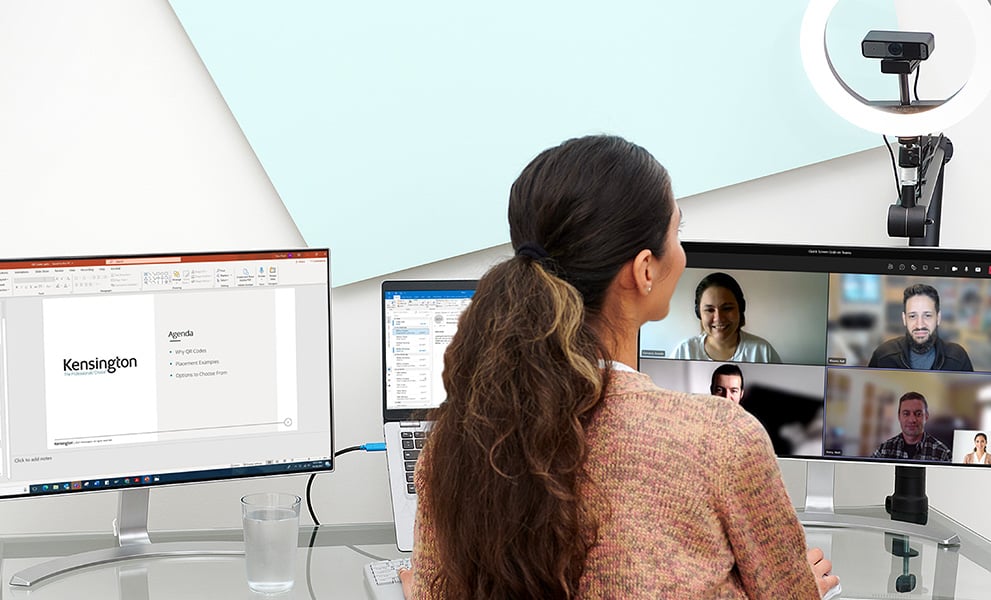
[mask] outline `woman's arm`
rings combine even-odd
[[[400,572],[405,597],[409,600],[430,598],[430,584],[436,576],[440,565],[438,559],[434,532],[432,528],[430,512],[431,508],[430,497],[424,488],[424,473],[430,468],[429,451],[424,451],[417,462],[414,480],[417,490],[417,511],[414,529],[414,544],[411,562],[412,570]]]
[[[723,429],[727,438],[725,444],[736,449],[737,459],[731,467],[719,470],[718,487],[719,512],[732,547],[738,571],[750,599],[802,599],[817,600],[820,596],[819,583],[807,557],[805,536],[785,488],[771,444],[763,427],[748,413],[727,411],[726,425]]]

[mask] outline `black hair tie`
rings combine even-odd
[[[549,257],[549,255],[545,249],[538,243],[534,242],[525,242],[516,250],[516,254],[524,256],[539,261]]]

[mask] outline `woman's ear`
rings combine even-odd
[[[633,260],[633,274],[635,283],[639,292],[644,295],[649,295],[662,274],[656,271],[657,267],[655,264],[653,253],[648,249],[644,249],[639,252]]]

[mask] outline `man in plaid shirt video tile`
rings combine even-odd
[[[927,461],[938,461],[949,462],[951,458],[951,451],[944,443],[925,432],[925,425],[929,418],[928,404],[924,396],[917,392],[908,392],[899,399],[898,418],[901,429],[901,433],[883,442],[873,454],[873,458],[894,458]]]

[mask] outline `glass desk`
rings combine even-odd
[[[107,547],[115,543],[110,535],[23,536],[0,538],[0,598],[133,600],[182,598],[186,600],[239,598],[251,600],[348,599],[366,598],[362,567],[373,560],[399,557],[391,522],[300,529],[296,584],[291,592],[273,597],[254,593],[247,589],[243,557],[188,557],[136,559],[90,567],[47,579],[29,588],[16,588],[7,584],[14,573],[49,558]],[[960,547],[942,547],[929,540],[909,538],[906,549],[902,539],[877,530],[813,527],[807,529],[810,543],[828,549],[844,589],[840,598],[854,599],[957,600],[986,600],[991,597],[991,543],[933,511],[930,522],[957,530],[961,540]],[[151,536],[157,542],[190,541],[241,541],[241,530],[187,532],[160,532]],[[886,517],[880,507],[836,512]]]
[[[60,535],[0,537],[0,598],[129,600],[181,599],[188,600],[245,599],[249,600],[356,599],[366,598],[362,567],[372,561],[403,556],[396,548],[393,523],[303,527],[300,531],[295,586],[289,593],[275,595],[266,595],[253,592],[247,587],[243,556],[194,556],[133,559],[84,568],[43,580],[28,588],[15,587],[8,584],[14,573],[50,558],[110,547],[116,542],[111,534]],[[186,532],[152,532],[153,542],[239,542],[243,540],[241,529]]]
[[[873,529],[806,526],[809,545],[822,547],[832,559],[835,573],[841,578],[842,593],[837,598],[852,599],[960,600],[977,600],[991,598],[991,542],[934,510],[930,510],[929,525],[956,533],[960,540],[959,546],[942,546],[933,540],[888,533]],[[893,523],[882,507],[835,510],[837,514],[872,518]]]

